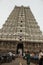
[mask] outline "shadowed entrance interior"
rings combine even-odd
[[[24,49],[22,48],[24,48],[23,43],[18,43],[17,48],[17,55],[19,53],[18,50],[21,49],[22,51],[22,56],[23,54]]]

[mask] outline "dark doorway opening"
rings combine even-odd
[[[24,48],[23,43],[19,42],[21,43],[18,43],[17,48],[17,52],[16,50],[17,54],[19,54],[18,50],[21,49],[22,51],[22,56],[23,54]]]

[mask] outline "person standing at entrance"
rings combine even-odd
[[[39,54],[39,65],[43,65],[43,53],[40,49]]]
[[[22,49],[19,49],[18,51],[20,56],[22,56]]]
[[[25,56],[27,61],[27,65],[30,65],[30,55],[29,51],[26,51],[26,55]]]

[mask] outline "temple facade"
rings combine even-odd
[[[9,16],[3,25],[2,29],[0,29],[0,50],[7,51],[5,50],[9,51],[7,50],[12,51],[18,52],[18,49],[22,49],[22,52],[26,50],[24,49],[28,49],[30,51],[38,52],[41,48],[43,51],[43,36],[39,26],[38,25],[38,24],[35,18],[32,13],[30,8],[28,7],[20,6],[22,7],[16,6],[15,7],[12,12],[11,12]]]

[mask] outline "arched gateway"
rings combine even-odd
[[[36,52],[40,50],[41,48],[43,51],[43,36],[41,30],[40,32],[40,28],[37,23],[32,13],[30,8],[28,7],[23,6],[19,7],[20,6],[15,6],[15,7],[7,19],[5,23],[5,25],[4,23],[2,29],[0,29],[0,50],[11,50],[17,52],[15,53],[19,53],[18,50],[19,52],[21,48],[22,52],[23,55],[23,52],[26,48],[30,51],[35,51]],[[21,44],[20,39],[22,39],[22,43]]]
[[[24,49],[23,42],[20,42],[17,44],[17,48],[16,52],[18,55],[20,50],[23,56],[23,54]]]

